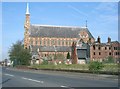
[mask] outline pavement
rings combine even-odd
[[[62,87],[68,89],[66,88],[70,89],[74,89],[71,87],[118,87],[118,78],[117,76],[109,75],[98,75],[94,74],[80,73],[66,72],[56,71],[52,71],[36,70],[25,70],[9,68],[2,68],[2,83],[1,81],[2,87]]]

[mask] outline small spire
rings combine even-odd
[[[86,21],[86,28],[87,26],[87,19]]]
[[[29,11],[29,3],[27,3],[26,14],[30,14]]]

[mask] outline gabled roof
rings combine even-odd
[[[85,28],[79,27],[65,26],[59,26],[45,25],[31,25],[29,30],[30,36],[31,37],[56,37],[60,38],[58,37],[69,38],[78,38],[79,36],[80,31],[85,30],[88,34],[90,38],[93,38],[92,34],[89,32],[88,28],[84,27]]]
[[[96,40],[95,42],[90,45],[93,45],[100,46],[98,45],[103,46],[109,46],[114,43],[120,44],[119,43],[118,41],[112,41],[109,43],[105,42],[107,43],[98,43]]]
[[[119,43],[119,41],[111,41],[111,43]]]

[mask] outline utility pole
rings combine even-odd
[[[57,51],[55,45],[53,45],[55,50],[55,58],[53,59],[56,59],[56,53]]]

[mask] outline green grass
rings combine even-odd
[[[118,64],[104,64],[103,72],[104,71],[109,71],[114,72],[118,72]]]
[[[88,70],[89,68],[88,69],[89,64],[73,64],[69,65],[63,64],[56,65],[50,64],[43,64],[45,65],[41,64],[43,65],[35,65],[31,66],[32,68],[45,69],[61,69],[74,70]],[[102,70],[100,71],[104,71],[117,72],[118,70],[118,65],[116,64],[104,64],[104,66]]]
[[[81,70],[85,70],[88,69],[88,65],[78,65],[74,64],[68,65],[63,64],[57,65],[48,64],[46,65],[33,65],[32,68],[36,68],[45,69],[72,69],[75,70],[73,69],[79,70],[77,69]]]

